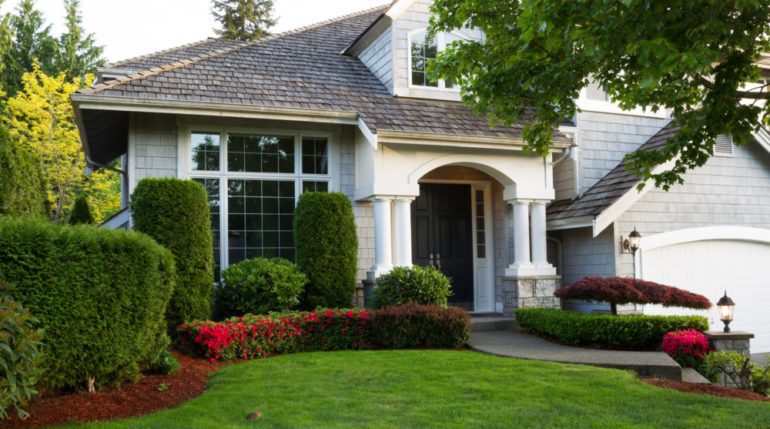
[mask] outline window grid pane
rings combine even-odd
[[[205,187],[207,194],[209,203],[210,211],[212,235],[212,243],[215,266],[215,280],[219,281],[220,277],[221,267],[220,229],[220,197],[219,193],[220,189],[220,179],[194,179]]]
[[[192,170],[199,171],[218,171],[220,168],[220,138],[219,134],[211,133],[193,132],[191,135],[191,148],[192,146],[191,160]]]
[[[295,149],[294,144],[294,138],[289,136],[254,135],[248,134],[228,134],[227,161],[228,171],[234,172],[275,173],[294,173],[295,169],[294,164]]]
[[[302,192],[328,192],[328,182],[322,181],[302,181]]]
[[[478,189],[475,196],[476,206],[476,235],[477,243],[476,241],[477,258],[482,259],[486,258],[486,244],[485,223],[484,200],[484,192]]]
[[[429,79],[426,73],[426,67],[429,61],[436,59],[438,49],[435,38],[428,39],[426,33],[419,33],[414,36],[411,45],[411,65],[412,85],[421,86],[438,87],[438,81],[433,79]]]
[[[306,174],[328,174],[328,138],[310,137],[302,137],[302,172]]]
[[[293,218],[295,199],[295,181],[245,180],[229,180],[228,191],[229,228],[228,232],[229,244],[229,264],[249,258],[262,257],[281,257],[294,261]]]

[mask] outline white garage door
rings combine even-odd
[[[727,240],[709,240],[676,244],[644,251],[642,255],[642,275],[644,279],[684,289],[701,294],[707,297],[715,304],[725,291],[736,303],[734,320],[731,325],[731,329],[753,332],[756,336],[752,343],[752,353],[770,353],[770,244],[749,241]],[[712,330],[721,330],[723,325],[718,316],[716,306],[707,312],[653,306],[645,306],[644,312],[650,314],[703,314],[708,316]]]

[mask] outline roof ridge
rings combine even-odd
[[[184,44],[169,48],[132,57],[109,63],[103,66],[105,68],[121,68],[124,64],[149,58],[153,56],[171,53],[176,51],[201,45],[213,40],[224,39],[221,37],[208,37],[208,38]]]
[[[91,94],[105,90],[119,85],[157,75],[168,71],[172,71],[208,59],[231,53],[241,49],[261,43],[276,40],[288,36],[319,28],[339,21],[367,14],[384,8],[388,5],[382,5],[327,19],[311,24],[299,27],[252,41],[239,43],[231,47],[222,49],[213,50],[206,53],[193,56],[175,61],[162,65],[142,70],[132,74],[119,77],[106,83],[102,83],[81,89],[77,93],[84,94]]]

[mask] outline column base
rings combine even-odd
[[[506,316],[515,316],[515,310],[518,308],[561,308],[561,304],[560,299],[555,297],[554,293],[561,283],[561,277],[553,275],[542,275],[530,277],[505,277],[503,280],[503,314]]]
[[[505,277],[513,279],[522,278],[526,278],[556,276],[556,268],[550,265],[535,265],[530,263],[526,264],[521,264],[515,263],[505,269]]]

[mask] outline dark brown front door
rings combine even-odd
[[[416,265],[437,267],[452,280],[453,296],[450,297],[450,303],[471,310],[473,309],[473,278],[471,189],[470,185],[436,184],[420,184],[420,196],[416,198],[412,205],[413,260]]]

